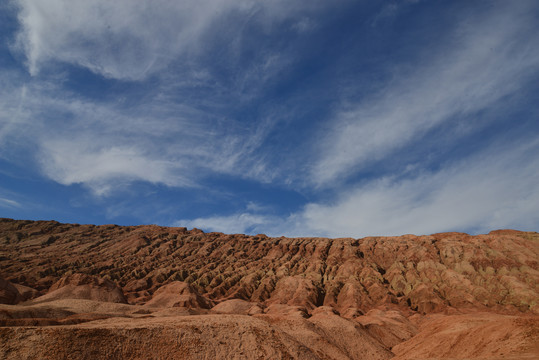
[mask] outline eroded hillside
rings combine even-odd
[[[436,335],[422,328],[423,324],[435,323],[439,332],[457,321],[472,321],[458,328],[473,332],[476,326],[490,326],[490,321],[505,321],[518,339],[514,352],[528,351],[537,338],[537,315],[539,311],[539,234],[509,230],[494,231],[486,235],[471,236],[460,233],[443,233],[426,236],[374,237],[359,239],[285,238],[207,233],[194,229],[139,226],[135,227],[80,225],[1,219],[0,224],[0,274],[17,289],[17,294],[4,285],[4,307],[0,310],[5,327],[3,348],[6,354],[32,350],[19,347],[9,348],[18,336],[36,336],[26,325],[41,325],[42,342],[52,336],[69,336],[71,326],[86,334],[99,330],[104,337],[138,337],[128,330],[143,319],[176,316],[167,336],[176,337],[178,332],[186,331],[195,338],[213,333],[207,353],[221,347],[224,354],[250,353],[241,358],[359,358],[389,358],[397,354],[403,358],[448,356],[456,354],[438,354],[440,346],[417,353],[418,346],[406,346]],[[253,338],[237,349],[229,343],[229,338],[214,334],[213,324],[235,322],[253,331],[245,330]],[[196,315],[207,330],[190,332],[185,316]],[[186,350],[187,342],[168,355],[190,358],[205,358]],[[276,341],[263,352],[247,348],[256,344],[260,337]],[[471,353],[463,350],[462,356],[503,356],[503,349],[491,353],[488,346],[481,352]],[[101,305],[88,308],[88,302],[115,304],[115,310],[105,311]],[[113,318],[123,324],[121,336],[114,331]],[[361,345],[353,346],[347,338],[361,338]],[[438,317],[457,319],[446,325]],[[151,340],[151,329],[139,334]],[[124,351],[116,355],[125,358],[134,349]],[[524,316],[526,326],[513,325]],[[491,314],[491,320],[473,314]],[[70,305],[58,306],[70,298]],[[233,317],[223,321],[223,313]]]
[[[498,311],[538,311],[539,285],[538,256],[539,252],[539,234],[514,231],[496,231],[486,235],[473,236],[457,233],[448,233],[425,236],[376,237],[360,239],[288,238],[269,238],[265,236],[228,235],[176,228],[149,226],[125,227],[115,226],[69,225],[52,222],[38,222],[1,220],[0,225],[0,263],[2,273],[7,280],[44,292],[62,276],[77,273],[97,275],[115,282],[122,288],[130,303],[141,304],[149,300],[156,289],[172,281],[184,281],[196,287],[197,291],[212,300],[237,298],[259,302],[305,306],[309,310],[322,305],[331,306],[340,312],[353,308],[365,312],[380,304],[391,303],[423,313],[438,312],[448,307],[492,308]]]

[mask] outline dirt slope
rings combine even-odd
[[[420,332],[413,338],[394,347],[393,352],[397,355],[395,359],[412,359],[455,358],[483,358],[487,359],[518,358],[537,358],[539,347],[539,321],[538,317],[500,315],[488,313],[477,313],[479,314],[445,316],[441,315],[432,315],[423,320],[420,326]]]

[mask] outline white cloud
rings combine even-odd
[[[230,234],[234,233],[255,234],[259,234],[263,233],[269,236],[282,236],[283,234],[278,232],[293,229],[292,217],[288,219],[280,216],[270,214],[272,210],[271,206],[257,203],[251,201],[246,204],[244,211],[240,211],[230,215],[219,215],[190,219],[186,219],[175,221],[172,226],[181,226],[191,228],[199,228],[205,231],[210,231],[221,232]]]
[[[297,223],[293,230],[283,229],[295,234],[318,235],[334,237],[348,236],[355,237],[374,235],[426,234],[445,231],[459,231],[486,232],[499,228],[515,228],[525,230],[534,230],[539,222],[539,142],[535,139],[514,148],[509,144],[462,161],[435,172],[424,172],[403,180],[389,177],[373,181],[363,186],[341,190],[337,200],[329,204],[310,203],[295,216]]]
[[[181,226],[191,228],[199,228],[205,231],[216,231],[231,234],[236,233],[255,234],[262,233],[261,229],[268,229],[270,224],[274,224],[280,220],[278,218],[273,216],[259,215],[251,213],[238,213],[227,216],[220,216],[206,217],[189,220],[180,220],[174,223],[174,226]]]
[[[21,206],[22,205],[18,202],[14,200],[3,198],[0,197],[0,207],[16,208],[20,208]]]
[[[271,216],[266,209],[248,205],[247,211],[227,216],[217,216],[180,220],[174,225],[201,228],[208,231],[217,231],[227,233],[264,233],[270,236],[282,236],[301,237],[306,236],[345,237],[383,236],[409,234],[421,235],[447,231],[458,231],[474,233],[486,233],[494,229],[507,228],[534,232],[539,221],[539,140],[528,138],[518,145],[512,142],[496,145],[476,155],[454,162],[437,171],[418,171],[414,174],[410,173],[403,178],[391,177],[376,179],[364,185],[341,189],[333,201],[307,204],[304,208],[288,216]]]
[[[250,99],[290,61],[286,56],[270,49],[257,53],[255,59],[238,70],[234,50],[219,60],[228,63],[237,73],[221,83],[210,70],[192,59],[212,49],[219,36],[228,36],[236,41],[236,46],[241,49],[241,36],[246,27],[238,18],[252,23],[270,33],[274,25],[291,17],[302,16],[322,5],[317,1],[306,4],[281,0],[260,3],[253,0],[229,1],[216,0],[190,1],[120,1],[13,0],[19,7],[20,31],[17,38],[18,49],[26,56],[31,77],[0,71],[0,157],[16,162],[36,160],[44,175],[62,184],[83,184],[99,195],[105,195],[116,188],[137,180],[174,186],[193,186],[208,173],[232,174],[268,182],[275,176],[257,151],[278,120],[272,115],[250,124],[226,117],[232,100],[241,103]],[[98,75],[121,80],[143,80],[153,73],[158,75],[158,84],[148,89],[138,89],[144,95],[139,102],[126,106],[123,97],[93,100],[66,89],[62,62],[87,68]],[[40,69],[50,64],[53,71],[40,76]]]
[[[358,104],[346,105],[339,110],[328,134],[324,133],[311,174],[315,185],[327,186],[342,178],[356,173],[366,166],[387,157],[412,142],[418,140],[430,130],[444,123],[455,122],[455,117],[463,119],[495,104],[506,95],[516,93],[539,68],[539,47],[534,45],[535,39],[529,32],[535,20],[530,10],[534,3],[522,2],[501,2],[484,14],[471,16],[458,24],[455,34],[436,50],[434,54],[429,54],[410,71],[403,71],[381,91],[363,100]],[[478,126],[471,118],[465,126],[472,129]]]
[[[29,69],[32,74],[37,74],[41,64],[49,60],[57,60],[82,66],[106,77],[134,80],[141,79],[164,66],[176,57],[191,51],[213,19],[226,9],[226,3],[219,1],[179,2],[161,1],[113,1],[19,0],[21,11],[19,17],[23,29],[19,36],[19,43],[27,55]]]
[[[271,209],[270,208],[268,205],[265,205],[251,201],[249,202],[248,202],[246,206],[246,210],[247,210],[254,213],[262,213]]]
[[[153,159],[141,153],[139,149],[132,147],[116,147],[91,149],[88,144],[77,141],[45,141],[42,145],[42,167],[45,175],[61,184],[68,185],[76,183],[86,184],[98,195],[107,195],[115,181],[126,183],[138,180],[174,186],[193,186],[190,181],[181,177],[178,173],[174,173],[175,166],[168,161],[160,159]]]
[[[269,181],[271,177],[254,153],[272,126],[272,119],[255,126],[243,126],[233,120],[222,121],[212,110],[202,111],[183,103],[174,101],[149,92],[142,102],[128,108],[118,101],[96,102],[73,94],[56,85],[36,80],[26,83],[5,72],[0,72],[0,83],[7,85],[0,90],[0,157],[12,162],[25,162],[29,164],[34,160],[44,175],[63,185],[82,184],[88,187],[96,194],[107,195],[110,191],[134,181],[145,181],[169,186],[188,187],[196,186],[197,181],[209,173],[221,173],[238,175],[242,177],[261,177]]]
[[[305,17],[296,22],[292,27],[295,30],[300,33],[303,33],[311,31],[316,27],[315,22],[313,19]]]
[[[282,0],[265,2],[250,0],[227,1],[221,0],[180,1],[162,0],[142,0],[134,2],[129,0],[91,0],[17,0],[20,8],[19,19],[22,29],[18,37],[18,46],[26,55],[30,73],[37,74],[41,65],[51,60],[69,63],[87,68],[96,73],[111,78],[130,80],[140,80],[176,61],[181,61],[192,55],[205,50],[212,38],[209,33],[238,32],[231,37],[236,38],[242,30],[242,24],[227,18],[232,14],[238,13],[245,17],[258,16],[262,26],[270,27],[273,21],[280,21],[301,12],[317,7],[319,2],[304,4]]]
[[[25,129],[28,125],[28,111],[24,105],[27,95],[27,88],[19,83],[20,79],[16,75],[0,71],[0,157],[2,154],[2,150],[7,151],[7,142],[11,142],[11,137],[19,131]]]
[[[487,13],[462,20],[452,38],[423,57],[417,68],[400,73],[378,93],[337,111],[333,126],[318,149],[310,175],[300,170],[304,154],[286,153],[273,154],[260,146],[279,121],[274,107],[253,121],[229,119],[236,101],[239,109],[294,59],[268,48],[257,52],[255,59],[239,69],[242,32],[252,20],[268,34],[281,20],[292,19],[286,24],[301,33],[317,25],[309,13],[322,3],[282,0],[259,2],[252,0],[148,1],[19,0],[21,29],[17,43],[27,59],[31,78],[0,70],[0,157],[25,165],[36,159],[44,176],[64,185],[83,184],[100,196],[136,180],[171,186],[195,186],[206,174],[226,174],[268,182],[286,172],[299,174],[301,183],[312,177],[314,185],[327,186],[359,171],[361,167],[387,158],[436,127],[451,122],[453,118],[470,119],[470,115],[496,104],[503,104],[503,97],[515,94],[539,68],[539,49],[527,30],[536,28],[527,7],[533,2],[499,2]],[[331,202],[312,203],[291,216],[277,217],[261,204],[248,204],[245,211],[226,216],[214,216],[179,221],[177,225],[233,233],[242,232],[297,236],[301,235],[358,236],[377,234],[425,233],[457,229],[481,231],[503,226],[523,228],[536,226],[539,200],[537,143],[525,147],[486,152],[433,173],[409,166],[404,179],[390,176],[357,186],[336,189],[338,196]],[[40,69],[64,63],[84,67],[103,77],[125,80],[142,80],[157,74],[158,88],[146,89],[138,102],[125,107],[121,99],[92,100],[68,91],[61,81],[50,81],[49,72],[40,77]],[[218,64],[230,62],[233,75],[221,82],[210,69],[194,61],[215,44],[221,32],[235,40]],[[479,126],[471,121],[463,125],[473,128]],[[10,199],[0,199],[0,204],[9,204]],[[211,90],[194,94],[203,87]]]

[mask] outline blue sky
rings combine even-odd
[[[427,234],[445,231],[481,233],[500,228],[539,230],[539,3],[535,1],[306,1],[200,0],[196,1],[8,0],[0,4],[0,216],[21,219],[52,219],[64,222],[131,225],[144,224],[197,227],[206,231],[295,236],[361,237],[371,235]]]

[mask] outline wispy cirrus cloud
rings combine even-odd
[[[411,69],[397,71],[394,79],[378,92],[352,104],[343,99],[344,105],[337,112],[328,134],[324,134],[312,172],[313,182],[319,186],[327,186],[339,179],[356,174],[366,167],[386,158],[413,142],[418,141],[429,131],[446,123],[450,123],[472,131],[485,125],[473,118],[479,112],[495,105],[505,96],[517,94],[519,90],[529,82],[531,76],[539,71],[539,51],[533,34],[537,35],[536,10],[533,2],[524,1],[516,3],[498,2],[496,6],[481,14],[474,13],[462,16],[452,35],[446,38],[431,51],[423,51],[421,58]]]
[[[142,181],[176,187],[197,187],[197,181],[211,173],[234,174],[249,177],[261,176],[266,173],[265,167],[253,154],[272,123],[249,127],[243,126],[232,120],[223,121],[211,111],[203,111],[185,104],[162,99],[159,94],[145,98],[143,102],[128,107],[115,101],[98,102],[75,94],[45,82],[34,81],[30,83],[10,83],[2,92],[5,96],[0,116],[2,128],[0,140],[0,157],[14,159],[14,153],[27,161],[34,162],[45,176],[63,185],[84,184],[99,196],[106,195],[118,185],[124,186],[134,181]]]
[[[539,71],[539,49],[535,44],[539,28],[534,20],[538,10],[534,2],[498,3],[483,13],[471,12],[460,18],[452,34],[433,50],[425,51],[422,59],[413,68],[400,72],[377,93],[340,108],[335,119],[324,126],[323,140],[311,158],[314,164],[309,175],[318,194],[331,187],[333,195],[318,201],[310,201],[301,210],[277,218],[250,211],[241,212],[225,217],[208,217],[196,219],[199,228],[212,223],[211,230],[228,229],[227,223],[245,230],[250,224],[259,232],[275,235],[302,236],[358,237],[372,235],[426,234],[443,231],[487,232],[496,228],[514,228],[533,231],[539,221],[539,144],[533,135],[516,131],[504,138],[500,135],[484,141],[479,137],[472,137],[482,143],[474,152],[462,154],[455,158],[441,156],[435,166],[429,166],[425,149],[410,163],[373,177],[367,177],[356,183],[346,181],[370,166],[400,156],[432,130],[444,127],[448,133],[436,135],[439,143],[458,143],[479,130],[513,122],[515,129],[537,116],[537,111],[526,114],[524,120],[515,115],[520,106],[529,102],[529,90]],[[255,219],[264,219],[265,225],[247,221],[256,215]]]
[[[493,229],[510,227],[525,230],[533,230],[539,219],[539,141],[529,138],[524,143],[516,144],[509,142],[504,145],[493,146],[489,150],[446,166],[437,171],[423,171],[403,179],[395,179],[390,176],[378,179],[362,186],[343,189],[332,203],[310,203],[298,214],[299,224],[294,231],[335,237],[340,236],[397,235],[406,233],[423,234],[446,231],[488,232]]]
[[[141,80],[165,68],[176,61],[187,65],[192,57],[205,52],[214,45],[215,36],[241,37],[245,19],[255,18],[260,25],[269,29],[274,21],[281,21],[309,9],[320,7],[320,2],[315,1],[308,4],[286,1],[259,2],[252,0],[229,1],[215,0],[190,1],[150,0],[136,1],[120,0],[112,2],[103,0],[91,1],[41,0],[19,0],[15,2],[20,6],[19,19],[22,27],[17,39],[17,47],[25,54],[30,73],[35,75],[44,64],[51,61],[58,61],[87,68],[95,73],[109,78],[129,80]]]
[[[22,205],[18,202],[14,200],[0,197],[0,207],[16,208],[20,208],[21,206]]]
[[[64,185],[83,184],[99,195],[106,195],[119,184],[140,181],[179,187],[197,186],[197,182],[207,174],[229,174],[268,181],[273,177],[263,157],[255,153],[278,120],[271,114],[256,122],[243,122],[230,115],[236,108],[257,97],[290,61],[287,55],[269,47],[262,52],[245,51],[243,42],[253,29],[269,35],[282,20],[292,24],[305,20],[304,15],[321,7],[321,2],[300,3],[280,1],[265,3],[247,0],[237,2],[214,0],[194,2],[154,1],[128,2],[43,0],[19,0],[11,2],[18,7],[19,30],[13,49],[25,57],[30,77],[4,70],[0,75],[3,86],[0,112],[2,131],[0,135],[0,156],[13,159],[14,154],[36,164],[44,176]],[[65,64],[90,70],[98,81],[120,87],[121,93],[108,92],[109,97],[96,99],[73,87]],[[85,75],[91,84],[95,79]],[[218,53],[219,62],[213,61]]]
[[[538,223],[537,214],[537,144],[526,130],[537,131],[533,121],[533,84],[539,73],[537,6],[534,1],[473,3],[457,5],[429,4],[425,2],[366,5],[362,2],[284,1],[259,2],[254,0],[151,1],[9,0],[17,10],[0,13],[14,23],[1,27],[12,41],[10,51],[0,47],[0,159],[30,171],[35,178],[77,199],[79,209],[90,199],[108,217],[134,222],[132,207],[138,207],[137,221],[181,221],[177,224],[218,231],[297,235],[355,236],[409,232],[424,233],[447,230],[481,231],[490,227],[529,227]],[[516,137],[502,142],[496,133],[512,128]],[[495,149],[492,139],[508,145]],[[441,22],[430,20],[443,10]],[[16,194],[20,185],[8,180]],[[421,35],[432,30],[438,37]],[[8,194],[1,198],[19,201]],[[403,35],[395,31],[404,25]]]
[[[160,183],[171,186],[193,186],[192,181],[183,177],[179,171],[179,167],[169,160],[152,158],[152,154],[148,155],[141,153],[141,149],[133,147],[98,147],[78,141],[67,141],[63,140],[51,141],[45,140],[42,146],[42,154],[41,165],[46,176],[63,185],[84,184],[90,187],[96,195],[106,195],[115,188],[115,183],[127,184],[133,181],[145,181],[156,184]]]
[[[267,215],[263,215],[254,213],[243,212],[225,216],[212,216],[194,219],[179,220],[172,225],[192,228],[199,228],[205,231],[214,231],[228,233],[233,233],[256,234],[269,230],[271,224],[277,224],[282,221],[279,217]],[[276,235],[275,231],[267,234],[272,235]]]
[[[534,231],[539,220],[539,145],[537,139],[528,138],[526,142],[519,144],[509,143],[499,146],[494,146],[480,153],[447,165],[437,171],[422,170],[403,178],[387,176],[360,186],[351,186],[340,190],[331,202],[310,202],[298,211],[287,216],[276,216],[268,213],[249,210],[226,216],[217,216],[178,221],[175,225],[201,228],[209,231],[263,233],[273,236],[294,236],[357,237],[411,234],[420,235],[446,231],[457,231],[475,233],[485,233],[494,229],[507,228]]]

